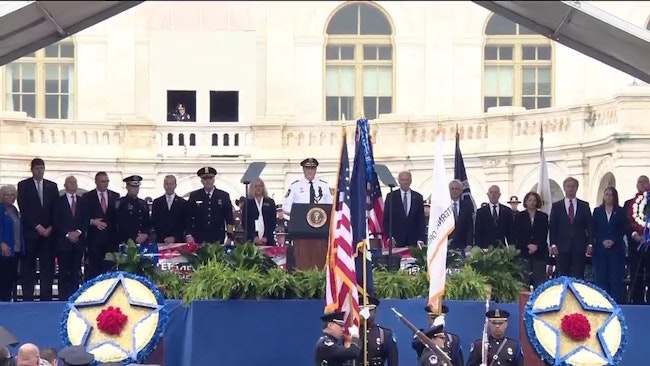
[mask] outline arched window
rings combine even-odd
[[[181,146],[185,146],[185,143],[184,134],[180,133],[182,134],[179,134],[178,139],[178,145]]]
[[[173,135],[172,133],[168,133],[167,136],[167,145],[169,146],[173,146]]]
[[[196,136],[193,132],[191,135],[190,133],[189,140],[189,145],[191,146],[195,146],[196,144]]]
[[[239,146],[239,133],[235,133],[234,136],[234,146]]]
[[[224,134],[223,137],[223,146],[229,146],[229,134]]]
[[[493,14],[488,21],[485,30],[483,99],[484,112],[490,107],[503,106],[522,106],[528,109],[548,108],[553,105],[552,66],[553,62],[552,45],[549,39],[523,27],[497,14]]]
[[[218,146],[218,135],[216,134],[212,134],[211,141],[212,139],[212,146]]]
[[[375,119],[381,114],[392,113],[394,101],[393,94],[393,75],[394,71],[392,38],[393,30],[390,22],[382,10],[370,2],[355,1],[347,4],[334,13],[328,23],[326,33],[325,65],[326,69],[325,86],[325,120],[330,121],[339,121],[344,115],[346,119],[354,119],[364,114],[369,119]]]
[[[5,66],[5,110],[26,112],[29,117],[56,119],[73,119],[75,111],[74,105],[75,99],[75,72],[74,68],[75,52],[75,47],[71,39],[66,39],[27,55]]]

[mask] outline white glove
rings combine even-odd
[[[445,323],[445,316],[442,314],[438,316],[434,319],[432,326],[436,326],[443,325],[444,327]]]
[[[350,327],[349,326],[348,330],[351,336],[354,337],[359,337],[359,328],[356,326],[354,325]]]
[[[366,307],[364,307],[359,313],[362,318],[367,320],[369,318],[370,314],[370,310]]]

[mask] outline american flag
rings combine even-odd
[[[355,257],[356,247],[353,242],[350,207],[350,167],[347,147],[345,127],[343,130],[343,135],[337,188],[332,210],[332,217],[330,221],[330,238],[326,269],[326,299],[325,314],[337,311],[343,311],[347,314],[345,318],[346,332],[352,325],[359,327],[360,323],[359,310],[359,300],[355,267]],[[349,342],[349,332],[347,338]]]

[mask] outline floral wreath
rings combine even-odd
[[[60,324],[62,341],[65,346],[82,346],[95,356],[94,364],[116,362],[125,364],[142,362],[152,353],[163,335],[168,318],[163,296],[156,286],[145,277],[125,272],[109,272],[84,283],[70,298],[63,312]]]
[[[648,220],[648,216],[646,212],[646,209],[648,205],[648,201],[650,194],[648,191],[637,193],[634,198],[630,209],[630,213],[632,220],[632,224],[635,231],[640,232],[650,229],[650,221]]]
[[[524,309],[524,323],[527,335],[536,353],[550,365],[557,366],[614,366],[620,363],[627,344],[627,328],[622,310],[606,292],[590,283],[569,277],[561,277],[546,282],[535,290],[529,299]]]

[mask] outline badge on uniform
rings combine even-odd
[[[513,352],[512,348],[508,348],[507,351],[508,355],[512,356],[513,354]]]
[[[334,345],[334,343],[331,339],[327,339],[324,341],[324,345],[329,347],[330,346]]]
[[[222,205],[222,200],[220,199],[218,199],[217,202],[218,205]]]
[[[129,203],[127,206],[127,210],[132,211],[134,207],[133,206],[133,205]]]
[[[381,339],[379,338],[376,339],[376,344],[379,345],[381,345]]]
[[[436,364],[438,363],[438,359],[436,355],[434,354],[432,355],[430,355],[428,360],[429,360],[430,365],[431,364]]]
[[[196,201],[196,204],[199,205],[203,203],[203,201]]]
[[[290,196],[291,190],[292,189],[288,189],[287,193],[285,194],[285,198],[288,198]]]

